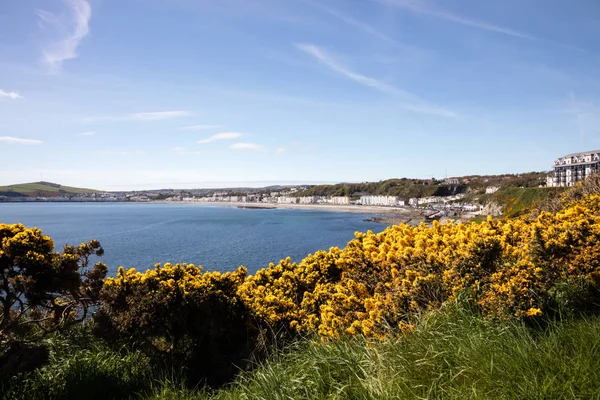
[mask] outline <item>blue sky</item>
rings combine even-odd
[[[45,180],[70,185],[119,190],[151,188],[212,187],[281,183],[373,181],[395,177],[438,177],[477,174],[514,173],[549,169],[554,159],[567,153],[600,148],[600,2],[594,0],[413,1],[409,0],[4,0],[0,5],[0,177],[0,184]]]

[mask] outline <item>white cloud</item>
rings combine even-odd
[[[421,0],[376,0],[382,3],[417,13],[465,25],[484,30],[531,40],[539,40],[535,37],[506,28],[481,21],[466,18],[443,10],[438,8],[433,5]]]
[[[393,44],[396,45],[400,45],[400,43],[388,35],[378,30],[372,26],[366,23],[357,20],[340,13],[332,9],[325,6],[321,3],[314,2],[310,0],[303,0],[308,4],[325,12],[349,25],[353,26],[365,32],[370,35]]]
[[[29,139],[18,138],[9,136],[0,136],[0,142],[11,144],[32,145],[36,145],[43,144],[43,141],[39,140]]]
[[[447,117],[456,117],[455,113],[449,110],[428,104],[417,96],[411,93],[370,77],[355,72],[342,65],[323,49],[311,44],[294,44],[298,49],[312,56],[335,72],[344,77],[352,80],[360,84],[380,91],[399,98],[402,100],[401,106],[405,109],[421,113],[436,115]]]
[[[85,132],[79,133],[79,136],[92,136],[96,134],[96,132],[94,131],[87,131],[89,132]]]
[[[192,112],[183,110],[174,110],[172,111],[144,112],[140,113],[134,113],[122,116],[115,116],[93,117],[84,118],[81,122],[113,121],[154,121],[163,120],[186,117],[192,116],[196,115]]]
[[[19,99],[24,99],[24,97],[15,92],[6,92],[2,90],[0,90],[0,98],[6,98],[14,100]]]
[[[201,144],[205,143],[208,143],[220,140],[230,140],[239,138],[243,136],[243,134],[238,132],[225,132],[221,133],[218,133],[204,139],[199,140],[196,142]]]
[[[286,148],[284,147],[278,147],[278,148],[274,150],[274,154],[276,154],[276,155],[284,153],[286,150]]]
[[[264,150],[264,147],[261,145],[253,143],[238,142],[233,144],[229,146],[229,149],[239,151],[250,151],[259,152]]]
[[[180,127],[180,130],[189,131],[207,130],[212,129],[216,129],[222,127],[219,125],[189,125],[191,126],[186,126]]]
[[[64,0],[70,8],[71,14],[67,17],[62,15],[58,15],[42,10],[37,10],[36,13],[40,20],[41,25],[50,25],[61,34],[61,38],[48,44],[43,51],[43,61],[50,67],[51,71],[56,72],[60,71],[63,62],[77,57],[77,49],[81,42],[89,33],[89,24],[92,13],[91,7],[89,2],[85,0]]]
[[[126,156],[138,156],[143,155],[146,153],[143,151],[125,151],[115,150],[113,151],[104,151],[100,153],[103,155]]]

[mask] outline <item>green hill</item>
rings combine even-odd
[[[93,193],[98,193],[99,191],[91,189],[71,187],[48,182],[34,182],[32,183],[18,184],[6,186],[0,186],[0,196],[17,197],[53,197],[67,195],[73,195]]]

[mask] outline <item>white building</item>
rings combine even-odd
[[[302,204],[313,204],[317,203],[318,197],[316,196],[303,196],[299,198],[299,203]]]
[[[281,197],[277,197],[277,203],[280,204],[296,204],[298,203],[298,199],[297,197],[279,196]]]
[[[348,205],[350,204],[350,200],[348,196],[332,196],[334,197],[330,197],[327,202],[331,204],[338,205]]]
[[[449,178],[444,181],[445,186],[446,185],[459,185],[460,183],[459,179],[457,178]]]
[[[434,196],[430,196],[428,197],[420,198],[417,200],[419,205],[429,204],[443,202],[443,199],[439,197]]]
[[[485,193],[488,194],[492,194],[499,190],[500,188],[496,186],[488,186],[490,187],[486,187]]]
[[[370,195],[360,196],[360,204],[365,205],[390,206],[405,206],[405,200],[395,196],[390,196]]]
[[[572,186],[600,170],[600,150],[593,150],[595,151],[582,152],[569,154],[554,161],[553,172],[547,178],[547,187]]]

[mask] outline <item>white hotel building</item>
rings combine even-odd
[[[569,154],[554,161],[553,172],[547,178],[547,187],[572,186],[600,170],[600,150],[594,151],[582,152]]]

